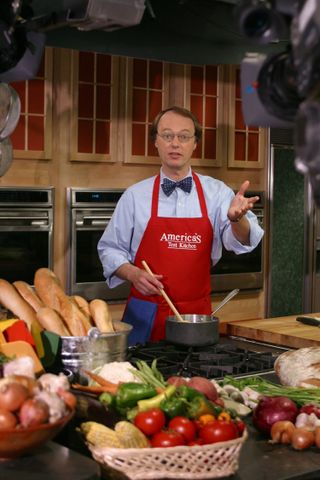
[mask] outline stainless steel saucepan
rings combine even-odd
[[[216,307],[210,315],[192,314],[187,314],[176,316],[168,316],[166,322],[166,340],[178,344],[189,346],[203,346],[218,343],[219,339],[219,318],[213,315],[239,292],[239,289],[235,289],[228,294]]]

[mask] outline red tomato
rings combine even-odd
[[[172,418],[169,423],[168,425],[168,429],[171,430],[178,432],[183,435],[187,442],[189,442],[193,440],[196,436],[196,429],[194,424],[191,420],[186,417],[181,416],[177,416],[173,418]]]
[[[159,432],[154,434],[151,439],[151,446],[154,447],[172,447],[176,446],[185,445],[186,443],[185,439],[181,433],[174,431],[167,431],[163,430]]]
[[[242,435],[246,427],[246,424],[241,420],[236,420],[236,426],[238,430],[239,436],[243,436]]]
[[[203,439],[199,438],[197,438],[193,440],[189,442],[188,441],[188,446],[200,445],[204,445],[204,443]]]
[[[153,408],[139,413],[135,416],[134,421],[134,425],[146,435],[152,435],[156,433],[161,431],[165,425],[166,420],[164,412],[159,408]]]
[[[201,428],[198,433],[199,437],[203,439],[205,444],[208,444],[217,442],[221,442],[234,439],[239,436],[237,427],[233,422],[219,421],[211,422]]]

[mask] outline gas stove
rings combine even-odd
[[[252,341],[238,337],[222,337],[217,344],[201,347],[187,347],[170,343],[166,341],[150,342],[129,347],[128,354],[128,359],[133,365],[138,360],[144,360],[149,364],[155,359],[157,359],[157,367],[161,372],[165,379],[173,375],[177,375],[186,377],[199,376],[218,380],[227,375],[238,376],[258,375],[259,374],[273,371],[275,359],[282,353],[289,349],[276,346]]]

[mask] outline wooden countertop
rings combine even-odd
[[[295,320],[299,314],[296,315],[262,319],[228,322],[226,326],[226,334],[233,335],[264,342],[296,348],[312,346],[320,346],[320,327],[305,325]],[[320,317],[320,313],[305,314],[311,316]]]

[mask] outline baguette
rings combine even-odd
[[[15,281],[14,283],[13,281],[13,286],[17,289],[19,293],[24,299],[35,311],[36,312],[38,312],[40,308],[44,307],[44,304],[39,297],[32,287],[27,282],[21,281]]]
[[[44,302],[45,306],[49,307],[59,313],[73,336],[85,336],[88,330],[91,326],[85,316],[80,310],[76,303],[69,298],[65,293],[58,278],[54,273],[54,272],[47,268],[41,268],[36,271],[34,281],[36,291],[42,301]]]
[[[29,328],[31,329],[32,322],[36,324],[40,327],[39,323],[37,319],[35,310],[28,304],[11,283],[4,279],[0,279],[0,304],[10,311],[14,316],[26,322]]]
[[[70,336],[70,332],[68,329],[59,313],[49,307],[41,307],[37,312],[37,318],[40,324],[44,329],[57,334],[61,336]]]
[[[115,331],[114,328],[110,311],[108,305],[104,300],[98,299],[93,299],[89,305],[91,314],[95,323],[95,324],[101,333],[111,333]]]
[[[70,298],[75,301],[82,312],[89,318],[91,317],[91,315],[88,301],[84,298],[82,296],[76,295],[74,295],[71,297]]]

